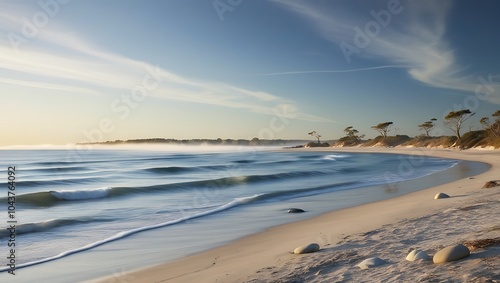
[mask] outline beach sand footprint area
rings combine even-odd
[[[297,255],[301,260],[291,258],[284,264],[278,264],[272,268],[260,270],[258,275],[247,282],[319,282],[500,282],[498,263],[500,259],[500,226],[491,219],[500,219],[500,190],[479,190],[480,196],[464,196],[436,213],[414,219],[409,219],[374,230],[347,237],[334,244],[315,253]]]

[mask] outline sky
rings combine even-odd
[[[442,126],[443,117],[452,110],[469,109],[477,114],[465,126],[464,131],[480,129],[479,119],[490,115],[500,108],[500,38],[498,34],[500,2],[492,0],[481,1],[351,0],[157,0],[139,1],[114,0],[1,0],[0,8],[0,146],[52,144],[57,145],[122,139],[151,138],[311,139],[306,133],[316,130],[324,140],[342,138],[344,128],[352,126],[370,139],[379,134],[370,127],[385,121],[394,121],[390,134],[420,135],[417,125],[433,118],[438,118],[435,134],[453,134]]]

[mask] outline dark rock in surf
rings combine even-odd
[[[328,147],[331,145],[329,144],[325,142],[325,143],[310,142],[303,146],[305,147],[304,148],[322,147]]]
[[[297,208],[292,208],[287,211],[289,213],[301,213],[305,212],[304,210]]]

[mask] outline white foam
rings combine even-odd
[[[322,158],[324,160],[334,160],[348,157],[350,155],[341,155],[329,154],[331,155],[327,155]]]
[[[248,197],[239,198],[235,198],[234,200],[210,210],[202,212],[197,214],[186,216],[173,220],[153,225],[138,228],[118,233],[108,238],[74,249],[66,251],[54,256],[42,259],[37,261],[29,262],[16,266],[17,268],[21,268],[35,265],[51,261],[65,257],[69,255],[88,250],[102,245],[108,243],[121,239],[134,234],[145,231],[159,228],[175,224],[186,221],[192,219],[212,214],[232,208],[252,201],[260,196],[260,194],[256,194],[256,195]],[[0,272],[8,270],[8,266],[7,268],[0,268]]]
[[[107,187],[103,188],[88,190],[70,190],[54,191],[50,191],[51,194],[58,199],[63,200],[81,200],[92,199],[103,198],[107,196],[108,196],[109,192],[110,192],[111,188]]]

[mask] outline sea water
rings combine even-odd
[[[1,225],[6,228],[0,230],[2,264],[0,278],[28,282],[35,278],[39,282],[71,282],[124,272],[150,265],[160,263],[213,247],[272,226],[304,219],[329,211],[396,196],[424,188],[420,181],[412,186],[397,186],[402,183],[456,168],[455,173],[441,176],[432,185],[475,174],[486,169],[485,165],[448,159],[372,153],[281,151],[249,147],[201,147],[165,148],[152,150],[118,149],[111,148],[80,151],[77,156],[70,150],[0,150],[0,197]],[[15,277],[8,277],[9,240],[12,236],[9,230],[8,167],[15,167],[15,240],[16,244]],[[307,212],[294,216],[286,211],[293,207],[303,208]]]

